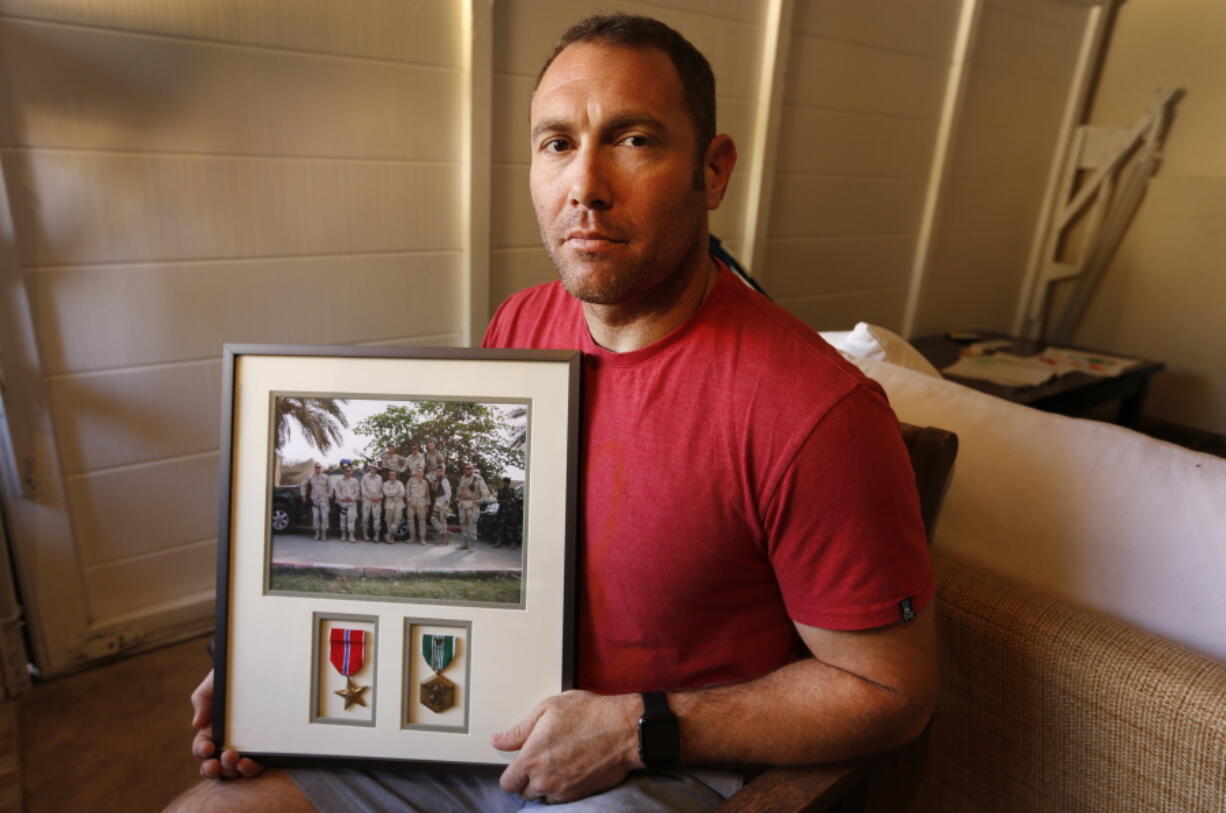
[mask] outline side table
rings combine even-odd
[[[1042,410],[1075,416],[1101,404],[1118,401],[1115,423],[1135,429],[1139,419],[1151,376],[1165,368],[1165,362],[1139,358],[1138,363],[1114,377],[1102,377],[1076,372],[1060,375],[1041,385],[1025,387],[1010,387],[981,380],[950,376],[945,377],[971,388],[1017,403],[1035,407]],[[938,370],[953,364],[967,344],[953,340],[943,333],[913,339],[912,344]],[[981,340],[1006,339],[1012,343],[1001,350],[1023,356],[1034,355],[1046,348],[1044,343],[997,333],[981,332]]]

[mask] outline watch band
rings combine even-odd
[[[680,736],[678,719],[671,710],[664,692],[653,691],[641,693],[644,711],[638,722],[639,748],[639,755],[645,766],[650,769],[665,768],[675,766],[680,761]]]
[[[640,693],[644,707],[643,717],[673,716],[671,709],[667,701],[667,696],[664,692],[658,691],[649,691]]]

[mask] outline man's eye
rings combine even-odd
[[[561,152],[568,149],[569,145],[566,140],[559,138],[547,140],[543,145],[544,152]]]
[[[634,135],[623,138],[621,143],[633,147],[644,147],[650,145],[650,140],[646,136],[638,135]]]

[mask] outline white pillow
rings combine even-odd
[[[862,359],[875,359],[885,361],[939,378],[941,374],[912,345],[896,333],[882,327],[859,321],[851,331],[829,332],[819,332],[820,336],[854,363]]]
[[[1161,442],[1113,424],[1062,416],[1011,403],[946,380],[930,378],[877,359],[857,361],[863,371],[883,386],[898,417],[907,423],[942,427],[959,434],[958,458],[933,542],[998,571],[1044,587],[1070,600],[1108,613],[1221,660],[1226,660],[1226,460]]]

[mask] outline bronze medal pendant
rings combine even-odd
[[[441,713],[452,707],[455,703],[455,684],[441,675],[437,674],[420,684],[420,702],[434,713]]]
[[[452,707],[455,703],[456,685],[440,673],[452,662],[455,652],[455,636],[433,635],[423,635],[422,640],[422,656],[434,671],[434,675],[420,684],[420,703],[435,713],[441,713]]]
[[[360,686],[355,683],[351,677],[347,676],[347,682],[346,688],[342,690],[336,690],[334,693],[344,699],[344,707],[346,711],[356,704],[365,707],[367,704],[364,697],[364,693],[371,687],[367,686]]]

